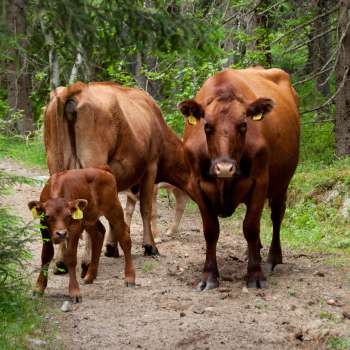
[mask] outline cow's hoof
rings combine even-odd
[[[84,279],[88,270],[89,264],[83,263],[81,265],[81,278],[83,278]]]
[[[267,261],[267,271],[268,273],[272,273],[276,265],[281,264],[283,263],[282,258],[282,253],[280,252],[275,253],[270,251],[269,254]]]
[[[159,255],[159,252],[156,246],[148,245],[143,245],[144,251],[144,256],[155,256]]]
[[[249,288],[253,288],[262,289],[267,288],[267,282],[264,276],[260,277],[253,277],[247,278],[247,287]]]
[[[68,273],[68,269],[64,263],[62,262],[57,262],[53,271],[54,274],[57,275],[61,275],[66,274]]]
[[[107,244],[106,247],[105,256],[108,257],[113,257],[117,258],[121,255],[119,255],[119,251],[117,246],[112,246],[114,245]]]
[[[133,282],[131,282],[125,281],[125,286],[128,288],[135,288],[136,286],[137,285]]]
[[[196,288],[196,291],[202,292],[200,291],[206,291],[217,288],[219,287],[219,283],[217,279],[208,279],[207,281],[203,281],[199,282]]]

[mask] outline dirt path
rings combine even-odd
[[[50,275],[46,298],[52,303],[54,310],[49,316],[59,327],[58,342],[63,342],[65,349],[252,349],[326,349],[325,342],[332,337],[350,337],[350,298],[350,265],[340,267],[329,263],[335,256],[307,255],[296,252],[284,251],[285,264],[277,267],[275,272],[268,277],[269,288],[265,290],[247,290],[244,286],[244,275],[246,267],[244,255],[245,243],[240,231],[241,223],[225,219],[218,247],[218,261],[222,279],[220,289],[203,293],[193,292],[193,286],[199,279],[204,260],[204,244],[199,213],[194,209],[187,209],[180,232],[173,237],[163,237],[163,242],[158,246],[161,254],[158,260],[142,256],[141,243],[142,227],[138,209],[132,223],[133,256],[136,268],[138,288],[128,289],[123,286],[123,258],[114,259],[102,256],[98,278],[93,285],[81,285],[83,302],[74,306],[73,312],[63,313],[58,309],[67,298],[68,277]],[[26,220],[31,219],[26,204],[30,199],[38,198],[41,188],[18,184],[13,194],[2,199],[2,203],[7,205]],[[161,232],[165,232],[172,218],[173,213],[166,198],[159,201],[159,225]],[[0,161],[0,169],[31,177],[45,175],[43,172],[24,169],[14,162]],[[31,269],[39,267],[40,251],[40,238],[32,247],[34,256]],[[335,305],[326,304],[330,299],[334,299]],[[333,338],[335,343],[343,338]],[[266,259],[266,247],[262,253]]]

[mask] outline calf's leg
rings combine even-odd
[[[51,261],[54,255],[54,248],[50,236],[49,232],[47,228],[41,228],[42,241],[41,264],[41,268],[36,284],[36,286],[33,292],[40,295],[43,294],[47,286],[48,276],[48,269]],[[41,225],[43,226],[46,224],[42,222]]]
[[[79,240],[82,230],[78,231],[73,231],[69,232],[68,244],[64,256],[64,261],[68,269],[69,277],[69,294],[74,302],[80,302],[81,298],[79,286],[76,276],[77,254],[77,249]]]
[[[88,267],[86,275],[84,277],[84,283],[88,284],[92,283],[97,276],[98,266],[104,239],[105,230],[104,227],[100,221],[97,221],[96,225],[86,227],[87,232],[90,237],[92,249],[91,252],[91,261]]]
[[[108,211],[105,216],[110,223],[112,228],[111,232],[115,240],[118,241],[124,253],[125,265],[125,282],[126,286],[130,287],[135,286],[135,272],[132,259],[131,252],[131,241],[130,237],[129,228],[125,222],[123,212],[121,205],[117,196],[116,195],[116,200]]]

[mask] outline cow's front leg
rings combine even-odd
[[[64,261],[68,269],[69,277],[69,294],[73,301],[74,302],[80,302],[81,298],[79,286],[76,275],[77,255],[77,250],[79,239],[81,232],[77,231],[69,232],[68,243],[67,248],[64,255]]]
[[[154,185],[157,169],[156,164],[150,164],[142,181],[140,185],[140,208],[143,224],[144,232],[143,239],[144,255],[158,255],[159,253],[154,240],[151,228],[152,204]]]
[[[262,270],[260,250],[262,246],[260,240],[260,221],[266,196],[267,186],[267,182],[257,178],[252,195],[247,205],[246,215],[243,224],[243,232],[248,244],[248,258],[247,281],[247,286],[250,288],[264,288],[267,286],[266,282],[266,278]]]
[[[206,207],[202,207],[202,209],[200,205],[200,210],[202,218],[203,224],[203,228],[206,244],[206,258],[203,272],[203,276],[201,282],[197,285],[197,290],[201,291],[206,290],[217,288],[219,285],[218,279],[219,275],[217,264],[216,253],[217,242],[219,237],[219,222],[217,216],[210,210]]]
[[[41,228],[42,241],[41,264],[41,269],[37,280],[35,289],[32,293],[42,295],[47,287],[48,275],[48,269],[51,261],[54,255],[54,250],[53,246],[48,229],[46,228]],[[42,223],[42,227],[46,224]]]

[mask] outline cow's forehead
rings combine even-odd
[[[240,119],[244,118],[244,114],[246,110],[246,108],[244,104],[238,100],[234,99],[236,100],[226,101],[225,102],[217,100],[213,101],[205,110],[205,117],[212,120],[221,119],[228,117],[231,119]]]
[[[66,209],[68,208],[68,201],[62,198],[57,198],[53,199],[50,199],[44,204],[46,211],[50,211],[52,214],[56,214],[60,213]]]

